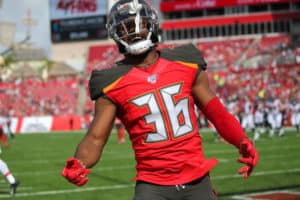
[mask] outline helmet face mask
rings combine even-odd
[[[131,44],[139,40],[141,40],[146,39],[149,32],[147,19],[143,19],[142,17],[140,24],[139,25],[139,32],[137,33],[135,29],[135,23],[134,18],[130,18],[123,21],[125,22],[116,27],[116,32],[117,34],[120,38],[122,40],[129,44]]]
[[[143,0],[120,0],[113,6],[108,17],[107,29],[109,34],[115,41],[119,47],[119,51],[122,53],[129,54],[138,55],[143,53],[155,46],[158,41],[158,25],[159,27],[156,11],[152,8],[150,4]]]

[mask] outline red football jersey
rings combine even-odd
[[[153,65],[146,69],[142,69],[134,67],[116,81],[104,88],[104,94],[110,98],[118,107],[118,116],[122,121],[128,132],[133,145],[135,154],[137,174],[136,179],[162,185],[170,185],[187,183],[200,177],[205,174],[216,164],[216,160],[206,161],[202,149],[194,107],[194,101],[192,95],[192,86],[198,72],[198,68],[197,64],[170,61],[162,58],[161,58]]]

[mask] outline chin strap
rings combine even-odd
[[[130,45],[127,45],[126,48],[127,53],[134,55],[139,55],[146,52],[148,50],[153,46],[153,44],[151,40],[142,40]]]

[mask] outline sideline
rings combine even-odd
[[[251,200],[255,199],[255,196],[270,196],[265,198],[270,198],[275,200],[280,198],[278,197],[284,198],[284,196],[289,197],[289,196],[293,196],[293,200],[295,198],[300,198],[300,192],[291,191],[287,190],[273,190],[271,191],[262,192],[256,193],[252,193],[241,195],[236,195],[232,196],[232,199],[239,200]],[[287,198],[285,199],[289,199],[291,198]]]

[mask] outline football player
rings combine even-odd
[[[241,124],[245,131],[249,129],[252,132],[254,132],[254,106],[252,101],[247,97],[245,97],[244,108],[242,118]]]
[[[120,119],[116,118],[115,123],[115,127],[117,131],[117,134],[118,144],[122,144],[125,143],[126,139],[125,133],[125,129]]]
[[[6,163],[1,159],[0,160],[0,170],[1,174],[5,177],[10,185],[10,195],[13,196],[16,194],[17,190],[17,188],[20,182],[17,180],[15,178],[10,171]],[[1,148],[1,144],[0,147],[0,153],[2,152]]]
[[[258,153],[252,142],[246,135],[238,122],[225,108],[210,88],[205,70],[206,64],[197,48],[191,44],[181,46],[171,49],[157,50],[159,24],[156,12],[149,3],[144,0],[120,0],[115,3],[109,14],[107,23],[107,30],[118,46],[125,58],[109,69],[101,71],[93,71],[89,83],[91,99],[95,101],[95,116],[84,138],[79,144],[74,156],[68,159],[62,171],[62,175],[70,182],[78,186],[83,185],[89,181],[87,176],[90,172],[90,168],[94,166],[101,157],[103,149],[108,139],[116,116],[122,121],[130,137],[135,155],[137,173],[135,178],[136,182],[134,200],[171,199],[182,199],[189,200],[208,199],[212,200],[217,198],[212,188],[208,172],[217,164],[217,158],[206,159],[202,147],[194,105],[195,104],[214,125],[223,138],[237,148],[241,155],[238,161],[245,165],[239,171],[245,178],[249,177],[259,159]]]
[[[9,147],[9,144],[7,140],[6,134],[5,134],[3,125],[0,123],[0,140],[6,149],[7,148]]]
[[[14,139],[15,137],[13,132],[12,129],[11,125],[12,121],[11,117],[9,116],[8,115],[6,122],[7,129],[7,133],[8,133],[11,139]]]
[[[254,123],[255,127],[254,132],[254,137],[253,139],[254,141],[259,139],[261,134],[265,132],[265,126],[264,128],[265,120],[265,115],[264,106],[263,102],[259,101],[255,106],[254,117]]]
[[[293,100],[291,104],[290,103],[291,117],[291,122],[292,126],[294,126],[296,130],[297,133],[300,133],[300,101]]]
[[[284,114],[284,105],[281,100],[280,98],[273,98],[272,97],[273,101],[269,102],[269,107],[270,111],[268,114],[268,121],[271,126],[270,134],[269,132],[270,137],[273,137],[276,131],[278,132],[278,136],[280,137],[284,136],[285,132],[283,124]]]

